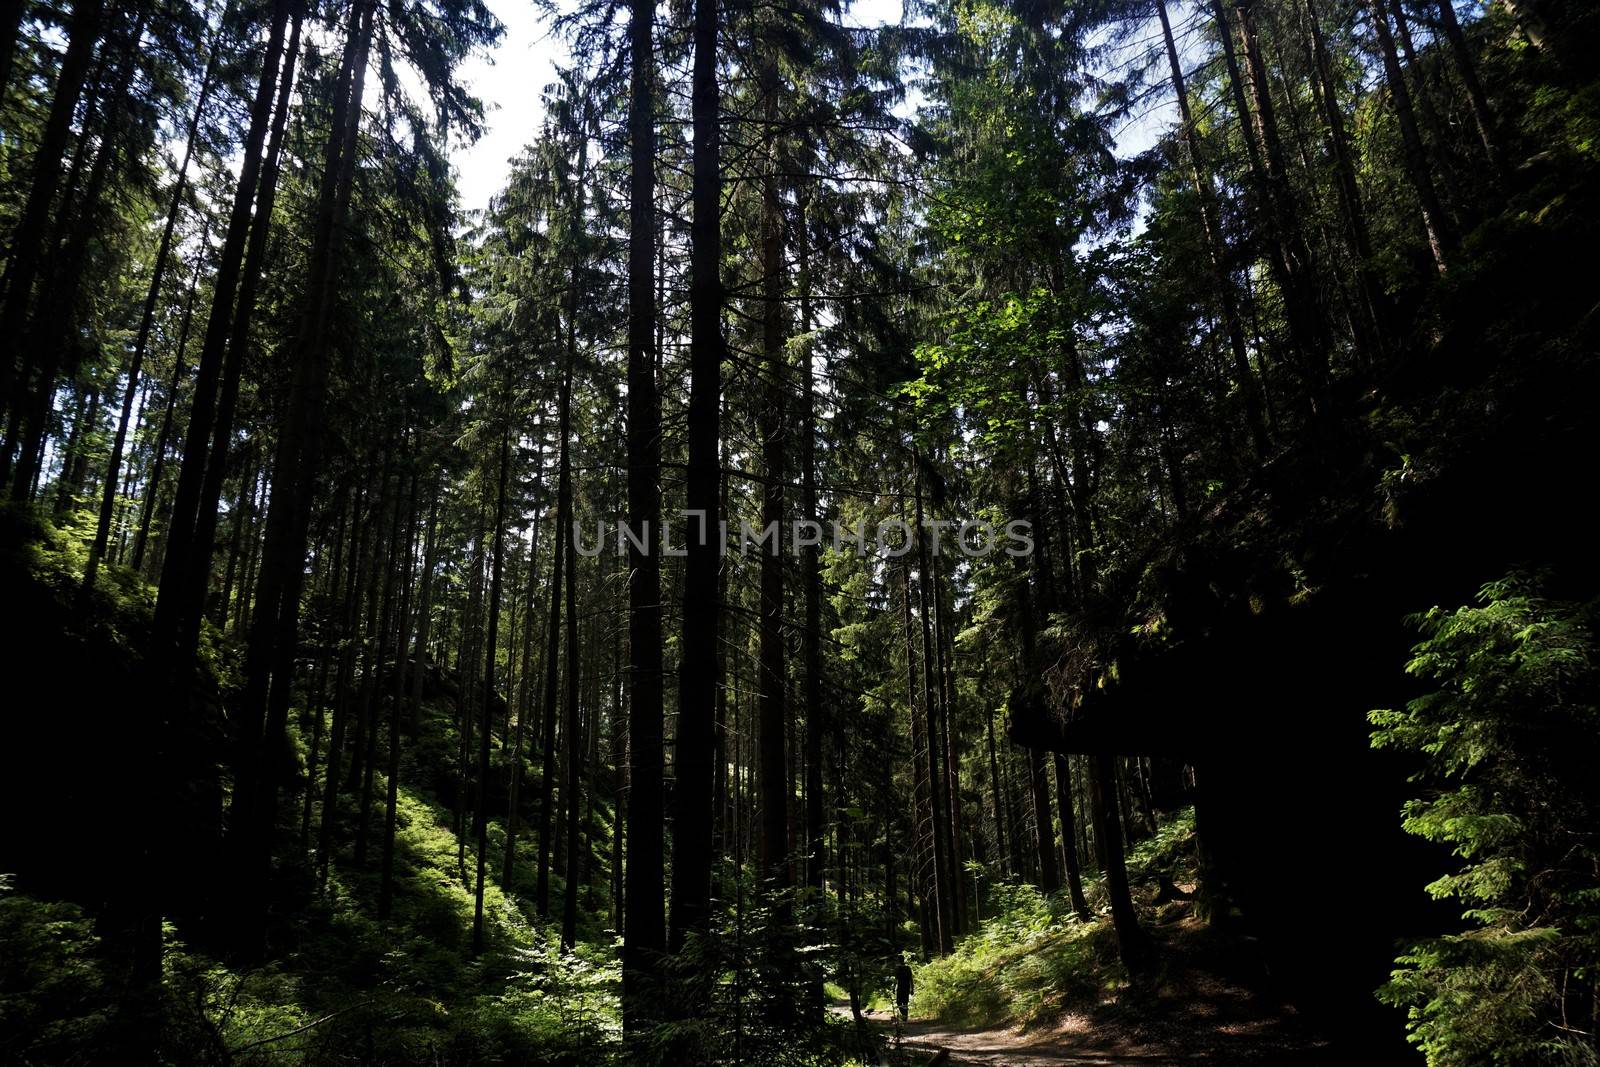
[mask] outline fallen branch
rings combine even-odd
[[[354,1009],[365,1006],[371,1001],[364,1001],[358,1004],[346,1007],[289,1031],[276,1035],[254,1041],[229,1051],[229,1056],[234,1056],[252,1049],[298,1035],[314,1028]]]

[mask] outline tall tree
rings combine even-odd
[[[77,0],[66,26],[67,45],[55,82],[49,114],[33,158],[32,178],[25,204],[10,237],[4,299],[0,306],[0,337],[20,337],[32,305],[35,284],[46,255],[45,240],[63,175],[63,158],[71,133],[71,126],[101,35],[105,12],[103,0]],[[32,354],[25,348],[0,358],[0,396],[10,408],[14,380],[26,384],[32,371]],[[9,452],[0,456],[0,481],[9,474],[13,460]]]
[[[631,0],[629,123],[630,151],[630,200],[628,262],[626,509],[629,526],[644,542],[630,541],[628,552],[628,634],[629,774],[623,964],[624,1028],[635,1032],[657,1016],[650,1004],[660,993],[651,982],[667,944],[663,893],[664,799],[662,619],[660,569],[656,551],[660,513],[660,410],[656,384],[655,219],[655,155],[654,0]],[[705,43],[699,10],[710,0],[698,0],[696,8],[696,45]],[[712,50],[706,60],[714,63],[715,8],[710,16]]]
[[[716,0],[696,0],[693,17],[691,242],[690,283],[690,373],[685,501],[687,513],[675,769],[670,952],[681,952],[691,934],[705,933],[710,917],[713,856],[714,794],[715,717],[720,693],[721,535],[721,374],[724,357],[721,216],[721,182],[717,37],[719,17]],[[689,1012],[704,1008],[705,987],[695,986],[684,1008]],[[635,185],[635,206],[649,192]],[[639,294],[647,305],[653,294]]]
[[[482,713],[478,735],[478,768],[476,794],[475,830],[477,838],[476,873],[474,895],[473,955],[481,955],[484,945],[484,894],[487,871],[488,837],[488,799],[493,705],[496,695],[497,640],[499,631],[502,585],[506,502],[511,453],[509,432],[504,432],[501,441],[496,488],[494,518],[491,530],[491,572],[489,592],[488,622],[485,637]]]
[[[1417,125],[1411,94],[1406,82],[1382,0],[1367,0],[1370,22],[1377,40],[1396,119],[1400,128],[1406,172],[1418,198],[1422,222],[1435,267],[1441,275],[1447,271],[1453,242],[1453,236],[1433,182],[1426,149]]]

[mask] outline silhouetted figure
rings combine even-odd
[[[902,954],[895,972],[896,990],[896,1000],[899,1019],[903,1022],[907,1020],[909,1003],[914,987],[913,973]]]

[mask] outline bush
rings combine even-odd
[[[0,1022],[0,1062],[41,1063],[90,1063],[89,1050],[107,1027],[110,1014],[102,967],[97,957],[98,940],[92,932],[92,923],[75,904],[39,901],[10,891],[8,877],[0,874]]]
[[[1593,770],[1600,760],[1600,692],[1594,607],[1545,598],[1540,579],[1514,575],[1482,589],[1478,606],[1432,610],[1412,620],[1424,635],[1407,670],[1437,687],[1403,709],[1372,711],[1373,746],[1400,749],[1418,756],[1422,769],[1412,778],[1427,791],[1403,807],[1406,830],[1452,849],[1461,867],[1426,887],[1434,897],[1464,903],[1465,931],[1416,942],[1405,949],[1379,999],[1407,1011],[1409,1038],[1433,1064],[1594,1064],[1600,949],[1600,812]]]
[[[1030,1024],[1046,1018],[1073,1000],[1095,996],[1101,943],[1110,934],[1107,922],[1084,923],[1077,919],[1063,901],[1044,895],[1031,885],[996,885],[991,900],[998,913],[958,944],[954,953],[928,962],[918,969],[911,1013],[959,1026],[992,1025],[1001,1020]]]

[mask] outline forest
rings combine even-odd
[[[1600,8],[1586,0],[910,0],[857,13],[839,0],[349,0],[0,0],[0,1065],[406,1065],[1325,1064],[1600,1066],[1600,579],[1590,507],[1600,460]],[[518,144],[485,208],[464,201],[460,160],[493,127]],[[554,76],[499,46],[513,17],[541,25]],[[485,100],[467,73],[490,58],[523,71],[521,98]]]

